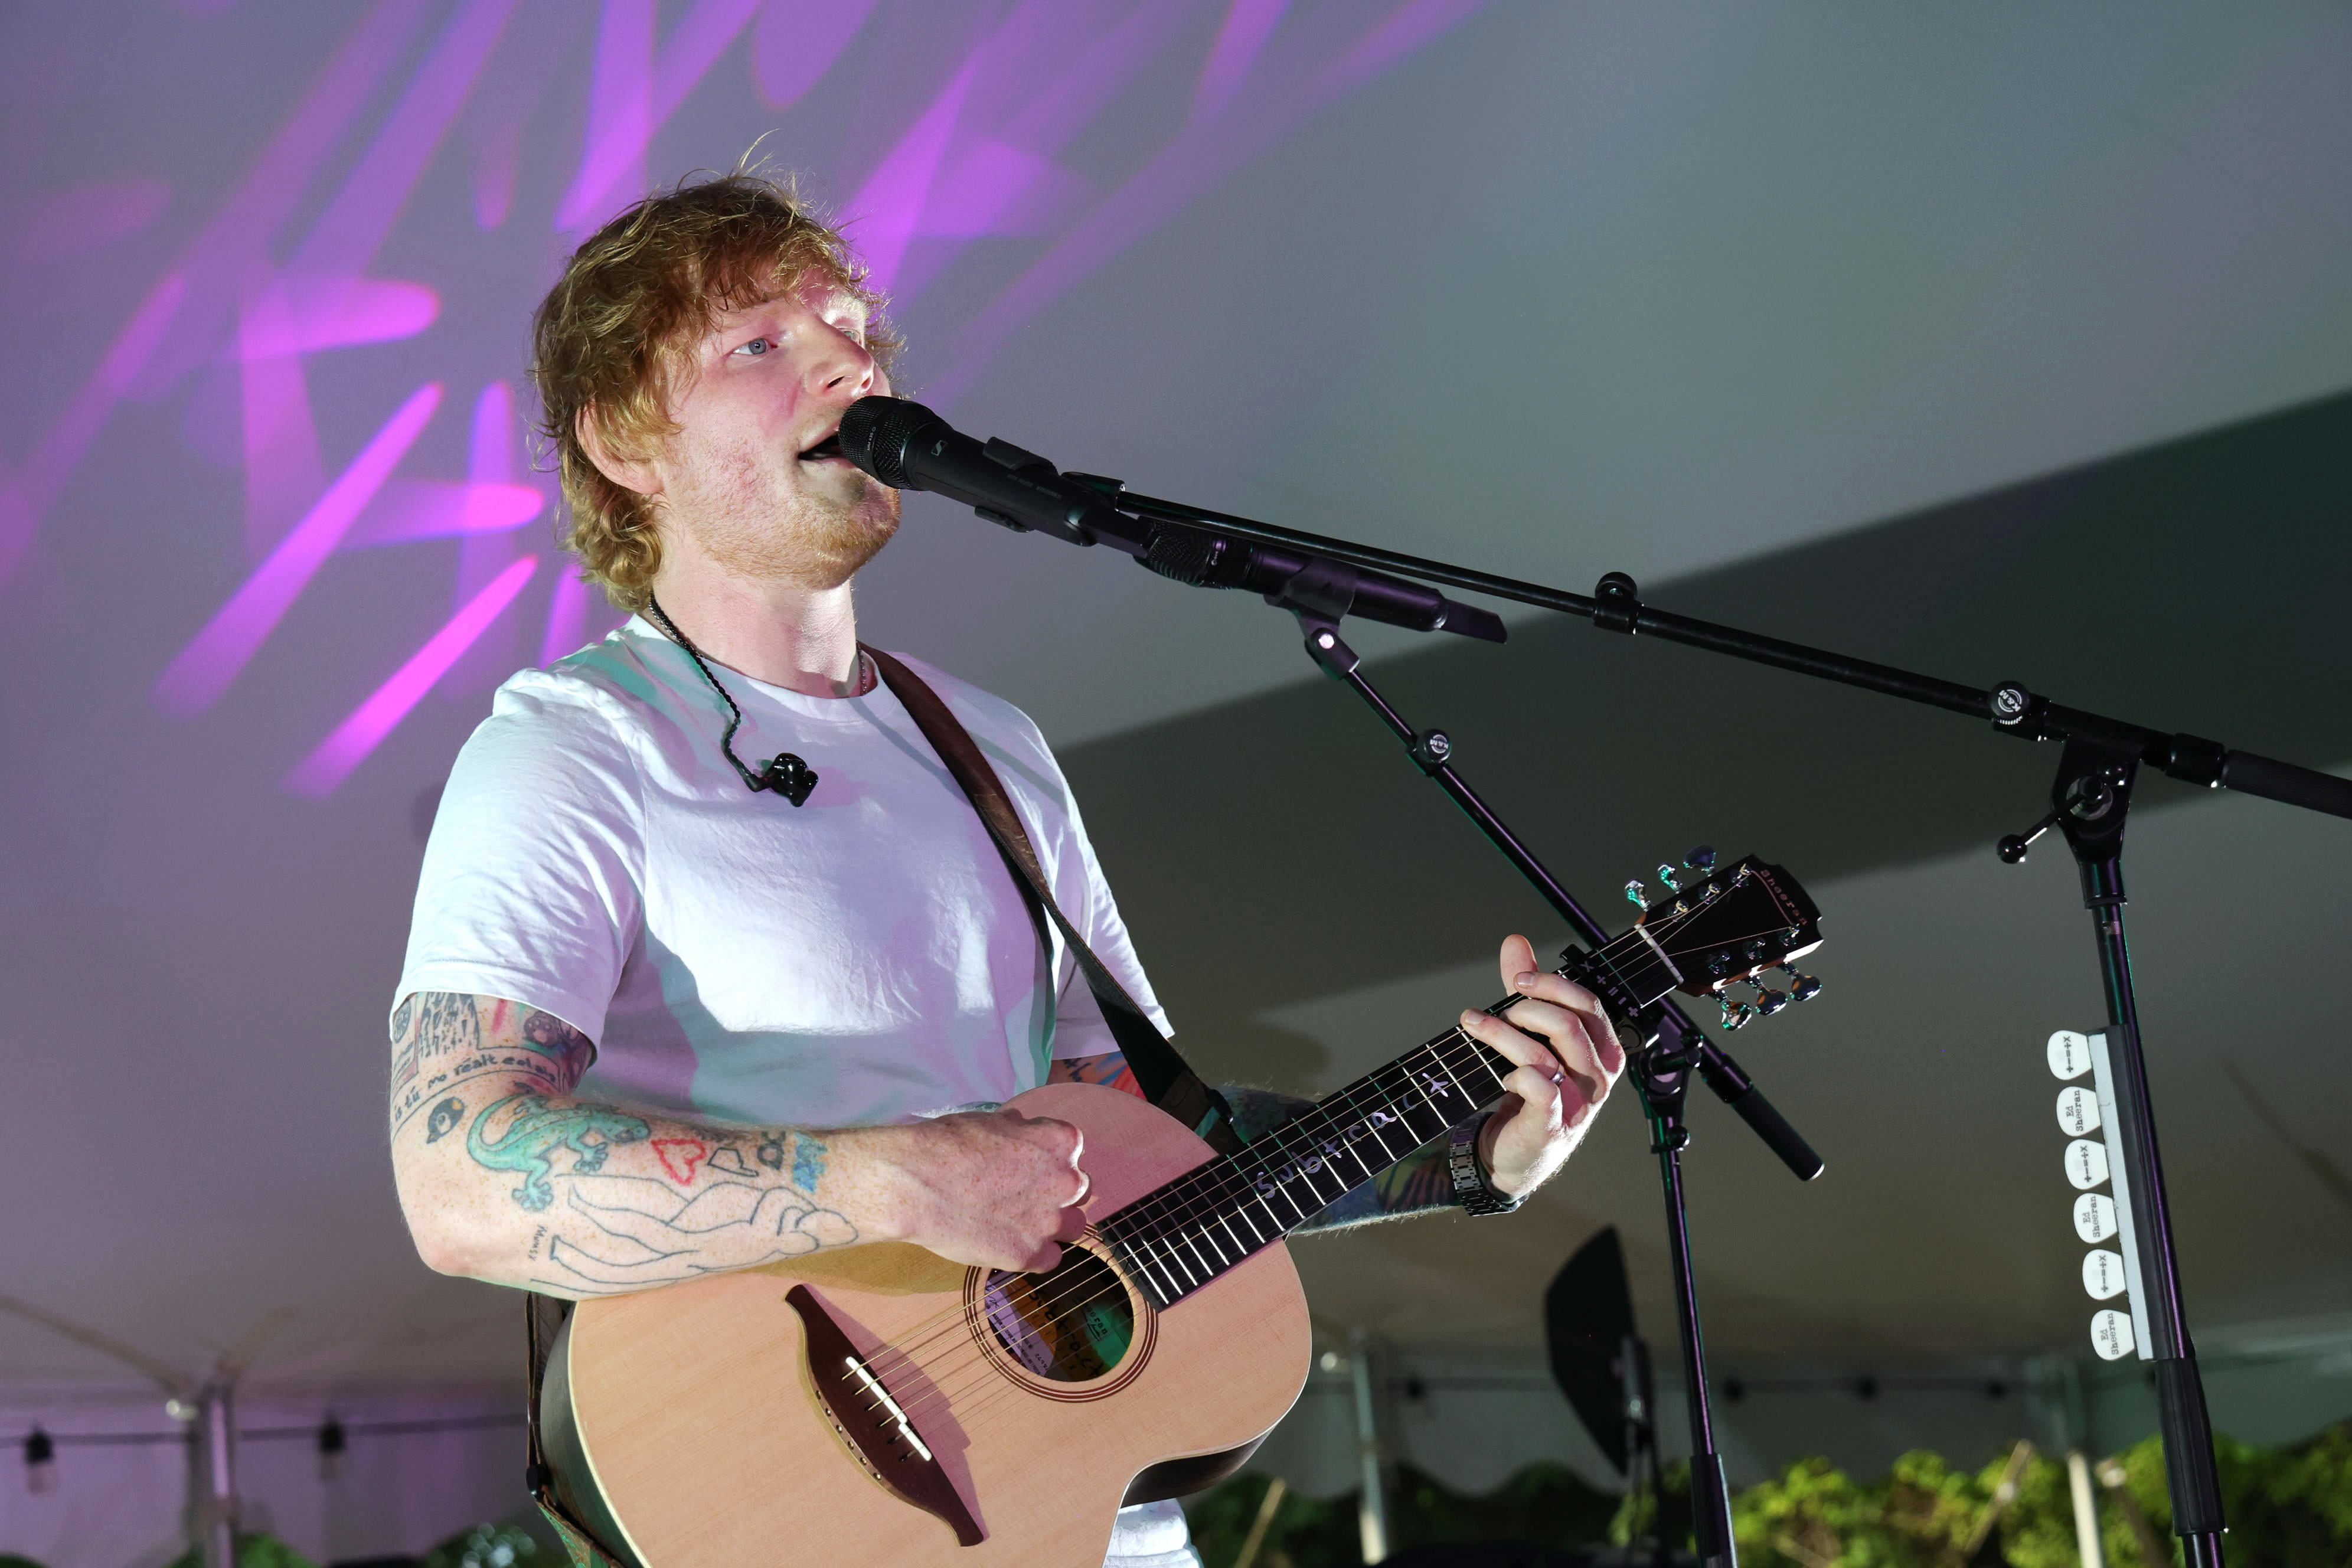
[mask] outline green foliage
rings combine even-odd
[[[1819,1458],[1805,1459],[1734,1498],[1734,1525],[1744,1568],[2079,1568],[2070,1486],[2064,1462],[2036,1455],[2018,1473],[2015,1495],[1972,1558],[1967,1554],[2008,1469],[2006,1454],[1970,1472],[1927,1451],[1900,1458],[1885,1477],[1865,1485]],[[1691,1531],[1686,1465],[1668,1469],[1656,1509],[1594,1492],[1563,1467],[1539,1463],[1483,1498],[1459,1494],[1409,1466],[1399,1468],[1390,1521],[1399,1547],[1445,1542],[1517,1541],[1559,1549],[1605,1540],[1621,1545],[1645,1534],[1687,1548]],[[2274,1450],[2220,1438],[2216,1446],[2233,1560],[2269,1568],[2342,1568],[2352,1562],[2352,1423],[2344,1423],[2303,1444]],[[2102,1539],[2109,1568],[2168,1568],[2179,1559],[2171,1539],[2161,1447],[2153,1436],[2111,1458],[2122,1487],[2096,1484]],[[1259,1568],[1353,1568],[1361,1563],[1353,1493],[1324,1501],[1285,1496],[1257,1559]],[[1243,1476],[1187,1502],[1195,1541],[1209,1568],[1230,1568],[1269,1487],[1265,1477]],[[2135,1505],[2161,1554],[2151,1563],[2131,1516]]]
[[[1600,1540],[1620,1505],[1616,1498],[1595,1490],[1560,1464],[1541,1463],[1523,1468],[1493,1492],[1479,1497],[1457,1492],[1409,1465],[1400,1467],[1391,1496],[1391,1523],[1396,1550],[1426,1543],[1477,1540],[1526,1542],[1560,1548]],[[1287,1494],[1278,1506],[1257,1560],[1257,1568],[1356,1568],[1361,1562],[1356,1492],[1320,1501]],[[1243,1476],[1187,1501],[1186,1510],[1196,1545],[1211,1568],[1223,1568],[1235,1561],[1270,1485],[1262,1476]]]
[[[1901,1458],[1886,1479],[1862,1486],[1819,1458],[1801,1461],[1735,1500],[1735,1521],[1743,1565],[1759,1568],[1963,1568],[1962,1550],[1991,1503],[2007,1462],[2000,1458],[1974,1474],[1951,1468],[1931,1453]],[[2352,1561],[2352,1424],[2346,1423],[2293,1447],[2273,1450],[2220,1437],[2217,1451],[2232,1558],[2269,1568],[2339,1568]],[[2112,1568],[2168,1568],[2176,1561],[2161,1447],[2153,1436],[2097,1467],[2122,1477],[2122,1486],[2096,1483],[2102,1546]],[[2021,1568],[2078,1568],[2072,1495],[2064,1463],[2036,1456],[2020,1474],[2016,1495],[1978,1561]],[[2158,1552],[2153,1561],[2132,1515],[2136,1510]]]
[[[241,1533],[237,1536],[236,1557],[237,1568],[320,1568],[316,1563],[270,1535],[257,1531]],[[202,1568],[202,1552],[192,1546],[169,1568]]]
[[[0,1568],[43,1568],[42,1564],[28,1557],[14,1553],[0,1553]]]
[[[515,1524],[486,1523],[452,1537],[432,1549],[422,1560],[421,1568],[512,1568],[531,1563],[540,1552],[539,1544],[527,1531]]]

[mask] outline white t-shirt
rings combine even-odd
[[[1050,962],[1012,876],[971,805],[887,687],[851,700],[808,697],[713,667],[745,714],[733,748],[756,773],[778,751],[797,753],[819,776],[803,806],[748,789],[719,752],[728,712],[682,650],[640,616],[588,650],[509,679],[453,765],[425,854],[399,998],[418,992],[483,993],[555,1014],[594,1041],[598,1053],[579,1093],[629,1107],[749,1123],[830,1127],[888,1123],[1005,1100],[1044,1081],[1049,1058],[1098,1055],[1118,1047],[1058,934]],[[1061,908],[1154,1022],[1166,1028],[1050,749],[1027,716],[1001,699],[908,659],[967,727],[1006,785]]]
[[[490,994],[556,1015],[594,1041],[598,1053],[578,1093],[628,1107],[761,1125],[869,1126],[1001,1102],[1044,1081],[1049,1058],[1095,1056],[1118,1048],[1058,931],[1049,958],[1017,886],[969,801],[887,687],[854,699],[816,699],[716,668],[745,715],[733,749],[757,773],[776,752],[793,752],[819,775],[803,806],[747,788],[719,749],[729,714],[685,653],[642,616],[550,669],[512,677],[453,765],[427,844],[398,999],[421,991]],[[1010,703],[900,655],[949,705],[992,762],[1026,829],[1058,905],[1155,1025],[1166,1028],[1059,769],[1034,722]],[[1106,1568],[1198,1568],[1180,1508],[1172,1502],[1121,1510]]]

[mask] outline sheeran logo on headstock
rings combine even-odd
[[[1455,1027],[1332,1094],[1234,1154],[1217,1157],[1182,1124],[1131,1096],[1093,1084],[1051,1084],[1016,1096],[1007,1108],[1069,1121],[1085,1136],[1088,1226],[1052,1271],[1020,1276],[950,1265],[918,1248],[871,1245],[580,1305],[563,1331],[542,1404],[548,1453],[569,1495],[599,1514],[645,1566],[770,1559],[781,1531],[811,1560],[1085,1568],[1099,1563],[1117,1507],[1196,1490],[1236,1468],[1304,1385],[1310,1341],[1306,1303],[1283,1239],[1328,1205],[1500,1100],[1511,1064]],[[1641,913],[1633,930],[1589,952],[1569,949],[1558,970],[1598,994],[1613,1016],[1632,1019],[1672,991],[1717,999],[1731,1029],[1818,993],[1821,983],[1787,966],[1820,943],[1817,908],[1787,872],[1748,857],[1720,871],[1701,848],[1654,901],[1629,884]]]
[[[1703,844],[1691,851],[1680,869],[1662,864],[1655,870],[1668,895],[1651,902],[1642,881],[1630,880],[1625,895],[1641,911],[1634,931],[1590,956],[1570,950],[1562,971],[1599,993],[1616,1013],[1617,993],[1588,981],[1579,968],[1599,965],[1603,985],[1610,984],[1616,952],[1638,937],[1656,951],[1673,979],[1658,987],[1655,969],[1640,970],[1640,982],[1654,993],[1640,1006],[1674,989],[1716,999],[1722,1007],[1722,1026],[1730,1031],[1820,994],[1821,981],[1789,966],[1821,944],[1818,910],[1808,895],[1785,871],[1748,856],[1722,873],[1715,872],[1716,851]],[[1759,976],[1776,968],[1788,976],[1786,992],[1764,984]],[[1727,994],[1730,985],[1745,983],[1755,992],[1750,1001],[1735,1002]],[[1699,880],[1679,885],[1678,877],[1696,870]]]

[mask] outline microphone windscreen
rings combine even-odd
[[[927,488],[908,474],[906,459],[911,437],[923,427],[942,422],[935,413],[919,403],[875,395],[856,401],[844,414],[837,437],[843,453],[852,463],[884,484],[898,489],[921,489]]]

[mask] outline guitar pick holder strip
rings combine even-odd
[[[1601,940],[1600,929],[1452,773],[1443,733],[1412,731],[1362,679],[1335,627],[1355,600],[1350,568],[1412,578],[1585,618],[1602,631],[1668,640],[1986,721],[2008,737],[2063,743],[2050,813],[2026,833],[2000,840],[2000,858],[2015,864],[2048,828],[2058,826],[2077,861],[2108,1004],[2103,1040],[2115,1097],[2116,1207],[2130,1215],[2137,1279],[2132,1289],[2136,1345],[2153,1364],[2173,1520],[2188,1568],[2221,1568],[2223,1519],[2202,1382],[2188,1331],[2126,936],[2121,844],[2134,780],[2143,764],[2201,787],[2231,789],[2337,816],[2352,818],[2352,782],[2185,733],[2168,732],[2055,703],[2014,681],[1987,690],[1660,610],[1642,603],[1633,577],[1608,573],[1588,595],[1133,493],[1114,479],[1082,477],[1120,510],[1158,528],[1183,531],[1191,546],[1269,544],[1306,558],[1289,593],[1266,593],[1267,602],[1299,614],[1317,663],[1358,691],[1412,749],[1413,758],[1586,941]],[[1701,1561],[1737,1568],[1727,1506],[1713,1442],[1679,1182],[1680,1116],[1691,1063],[1725,1093],[1698,1028],[1671,1003],[1654,1012],[1659,1035],[1636,1061],[1685,1064],[1657,1076],[1632,1068],[1662,1146],[1695,1445],[1694,1502]],[[1801,1176],[1790,1141],[1776,1141],[1747,1110],[1754,1095],[1735,1103]]]
[[[2093,1300],[2108,1301],[2126,1294],[2124,1308],[2105,1307],[2093,1313],[2089,1332],[2095,1351],[2105,1360],[2115,1361],[2136,1352],[2144,1361],[2154,1357],[2137,1237],[2126,1168],[2114,1159],[2106,1139],[2092,1135],[2123,1128],[2105,1035],[2061,1030],[2049,1037],[2045,1055],[2053,1076],[2070,1086],[2060,1090],[2055,1110],[2061,1131],[2072,1136],[2063,1157],[2066,1176],[2078,1194],[2072,1216],[2078,1236],[2094,1248],[2084,1256],[2082,1275],[2085,1292]],[[2087,1074],[2093,1081],[2088,1088],[2077,1081]],[[2112,1195],[2095,1190],[2105,1185]]]

